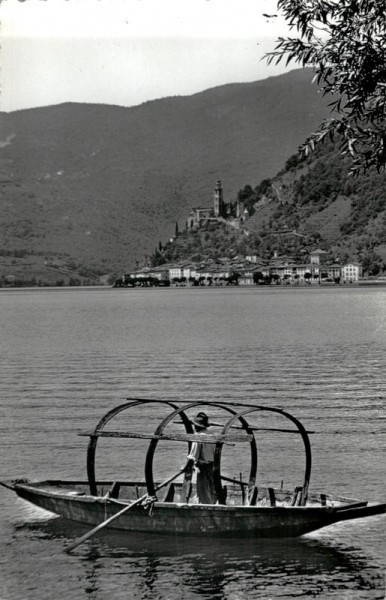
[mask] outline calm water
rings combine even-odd
[[[85,450],[88,439],[76,436],[77,431],[90,430],[107,410],[131,397],[202,399],[235,399],[282,407],[297,415],[309,430],[314,430],[312,488],[358,498],[385,501],[385,473],[386,417],[385,413],[386,289],[332,288],[325,289],[181,290],[0,290],[0,344],[2,363],[0,379],[1,478],[85,478]],[[88,529],[51,518],[0,487],[1,504],[0,523],[0,600],[113,599],[216,599],[221,600],[313,598],[348,600],[385,598],[385,516],[339,524],[294,541],[232,542],[197,539],[122,537],[107,532],[82,545],[70,556],[62,553],[67,543]],[[292,481],[302,461],[296,439],[260,437],[262,477],[268,482]],[[104,440],[97,457],[98,475],[143,477],[141,442]],[[161,478],[184,463],[184,450],[166,448],[156,460]],[[154,409],[133,418],[154,429],[158,412]],[[242,469],[239,455],[227,458],[233,476]]]

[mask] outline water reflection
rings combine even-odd
[[[185,538],[177,536],[142,535],[106,531],[79,547],[69,559],[80,567],[79,577],[84,587],[84,593],[94,600],[103,600],[113,591],[112,598],[127,598],[126,591],[130,585],[130,597],[153,600],[180,598],[203,598],[223,600],[236,600],[277,597],[284,598],[309,596],[324,598],[380,598],[385,583],[379,570],[358,548],[324,539],[302,538],[291,540],[223,540],[204,538]],[[28,535],[52,543],[54,539],[62,541],[63,550],[70,541],[87,531],[87,527],[80,526],[60,518],[20,526],[19,529],[28,529]],[[112,591],[112,577],[117,587]]]

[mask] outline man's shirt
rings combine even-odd
[[[194,442],[192,445],[191,450],[189,454],[196,462],[210,463],[214,462],[215,444],[204,442],[202,443],[198,442]],[[197,435],[204,434],[209,434],[213,432],[208,428],[196,433]]]

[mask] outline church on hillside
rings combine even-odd
[[[218,180],[215,185],[213,195],[213,205],[210,207],[193,207],[191,210],[187,221],[188,229],[199,229],[211,221],[216,222],[223,220],[230,221],[238,221],[239,223],[243,223],[249,215],[242,202],[238,199],[233,203],[228,203],[224,202],[222,185],[220,180]]]

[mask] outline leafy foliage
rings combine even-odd
[[[297,31],[298,37],[279,38],[275,50],[268,55],[268,62],[279,62],[286,57],[286,62],[294,61],[304,67],[311,66],[315,69],[315,78],[323,95],[334,95],[330,106],[335,115],[323,121],[319,129],[309,137],[301,148],[306,154],[328,135],[332,138],[338,132],[341,136],[341,151],[352,156],[351,172],[357,173],[374,166],[378,171],[386,165],[386,129],[385,125],[386,107],[386,0],[278,0],[277,4],[291,28]]]
[[[260,241],[252,235],[248,237],[240,231],[227,226],[222,223],[210,223],[196,231],[183,231],[176,239],[166,244],[162,252],[155,251],[151,258],[151,262],[152,266],[157,266],[165,263],[188,259],[197,262],[201,262],[207,259],[218,259],[224,257],[231,257],[240,254],[244,254],[255,253]]]
[[[249,215],[253,215],[255,211],[255,204],[265,196],[269,191],[271,187],[271,179],[264,179],[260,184],[253,188],[249,185],[244,186],[244,188],[238,191],[238,200],[242,201],[245,208],[249,211]]]
[[[333,144],[329,144],[324,155],[322,160],[318,160],[303,174],[297,180],[294,185],[294,190],[296,201],[300,206],[311,205],[313,211],[316,208],[320,210],[334,200],[341,191],[347,176],[347,169],[334,150]]]

